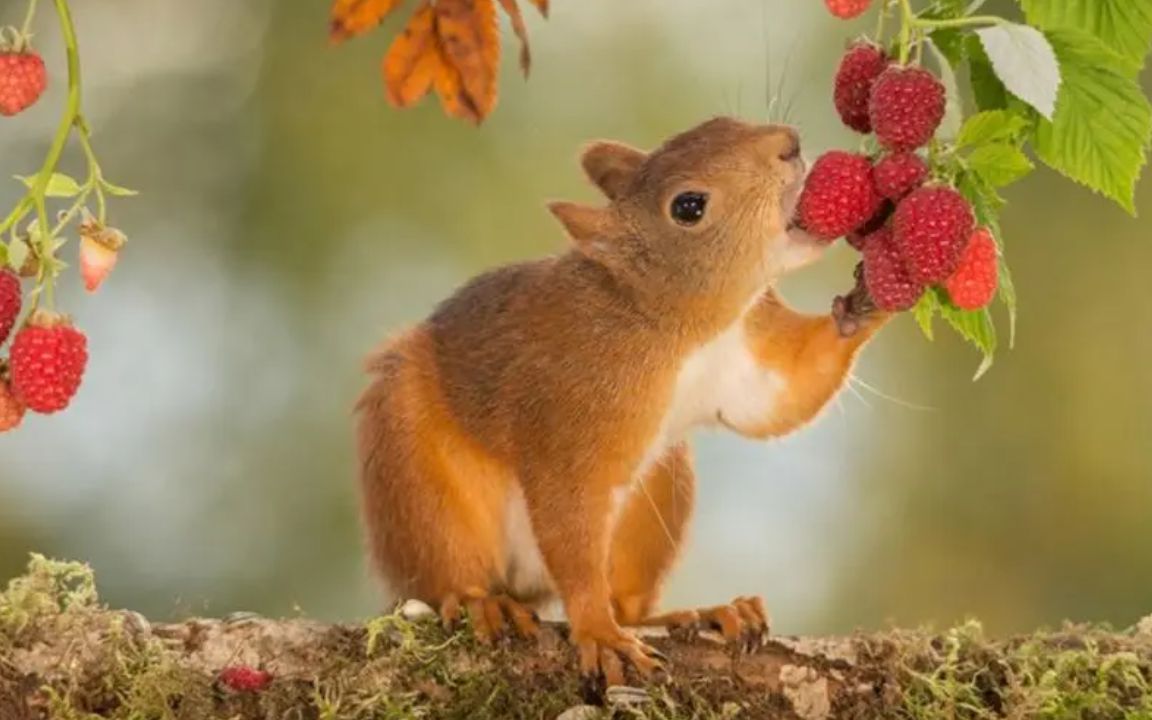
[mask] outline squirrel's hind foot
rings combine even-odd
[[[540,619],[532,609],[506,595],[486,595],[472,593],[461,595],[450,595],[441,603],[439,615],[446,629],[455,630],[466,615],[477,639],[486,644],[492,644],[498,640],[512,637],[534,641],[538,639],[540,632]]]
[[[642,621],[639,625],[649,627],[667,627],[670,636],[687,641],[694,640],[701,631],[711,630],[720,633],[727,644],[740,651],[752,653],[762,646],[770,631],[769,617],[763,599],[757,596],[737,598],[728,604],[694,610],[676,611],[653,616]]]

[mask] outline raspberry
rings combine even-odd
[[[13,394],[7,382],[0,378],[0,434],[14,429],[21,424],[25,411],[25,406]]]
[[[865,12],[869,7],[872,0],[824,0],[829,11],[835,16],[842,19],[850,19],[858,16]]]
[[[11,371],[13,392],[29,409],[42,414],[49,414],[65,409],[77,392],[87,363],[87,339],[83,333],[75,329],[67,319],[48,313],[41,312],[35,314],[29,323],[16,334],[11,347]]]
[[[879,209],[867,223],[845,236],[846,242],[852,247],[859,251],[863,250],[865,238],[886,224],[894,211],[896,205],[890,200],[884,200]]]
[[[879,142],[893,151],[912,150],[924,145],[930,140],[942,120],[945,110],[945,90],[939,80],[923,68],[895,67],[887,68],[877,79],[873,86],[869,107],[871,124]]]
[[[0,115],[11,116],[18,114],[35,103],[44,91],[47,83],[47,72],[43,61],[39,54],[31,51],[0,53]]]
[[[244,666],[232,666],[222,670],[219,675],[219,680],[225,685],[234,690],[242,692],[257,692],[264,689],[271,682],[272,676],[266,671]]]
[[[869,43],[857,43],[850,48],[841,60],[834,82],[834,104],[844,124],[860,133],[870,133],[872,128],[869,112],[869,101],[874,81],[887,67],[888,59],[883,50]]]
[[[799,223],[812,234],[827,239],[840,237],[860,227],[874,215],[883,200],[875,189],[871,175],[871,163],[867,157],[842,151],[830,151],[817,159],[809,173],[798,204]]]
[[[0,270],[0,345],[5,341],[14,326],[22,308],[22,292],[19,277],[8,269]]]
[[[920,156],[910,152],[899,152],[886,155],[876,163],[873,173],[874,181],[879,192],[884,196],[892,200],[899,200],[921,184],[927,176],[929,169],[926,163]]]
[[[975,225],[971,206],[956,190],[946,187],[923,187],[914,191],[899,203],[893,217],[894,243],[901,253],[912,278],[923,284],[943,283],[956,269]]]
[[[892,230],[887,227],[883,227],[865,238],[863,253],[864,279],[868,292],[878,308],[891,312],[906,311],[916,304],[924,291],[925,285],[912,279],[904,263],[900,253],[892,241]]]
[[[995,241],[988,229],[981,227],[974,232],[962,257],[958,268],[946,282],[945,286],[953,303],[959,308],[967,310],[977,310],[989,305],[996,291],[998,282],[997,249]]]

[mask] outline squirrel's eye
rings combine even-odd
[[[676,196],[671,203],[670,211],[672,216],[679,224],[689,226],[694,225],[700,221],[704,215],[708,198],[706,194],[698,192],[685,192]]]

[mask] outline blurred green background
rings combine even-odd
[[[803,131],[807,156],[856,142],[833,115],[831,77],[846,38],[872,25],[837,21],[815,0],[556,0],[550,21],[528,12],[535,64],[526,83],[505,51],[500,107],[480,131],[443,117],[435,99],[404,113],[385,106],[378,62],[399,22],[335,50],[326,45],[327,2],[107,0],[74,4],[85,60],[87,105],[105,172],[143,194],[113,206],[113,220],[132,237],[119,268],[98,296],[82,297],[73,274],[63,301],[90,337],[92,359],[82,392],[69,413],[28,419],[21,431],[0,437],[0,580],[21,572],[30,551],[90,562],[110,603],[163,617],[244,609],[352,620],[378,611],[382,598],[362,559],[356,511],[350,409],[362,382],[359,361],[385,335],[417,320],[466,277],[495,264],[551,252],[563,246],[561,232],[543,208],[547,198],[593,199],[574,162],[580,143],[604,136],[647,147],[715,113],[766,119],[770,94]],[[743,593],[764,593],[781,632],[833,632],[894,622],[946,624],[974,614],[999,633],[1072,619],[1129,624],[1152,610],[1152,300],[1147,275],[1152,262],[1150,226],[1050,172],[1041,172],[1011,190],[1003,227],[1021,301],[1019,342],[975,385],[976,352],[946,333],[931,345],[903,317],[866,351],[856,375],[874,389],[847,390],[813,427],[770,445],[713,433],[699,438],[700,501],[691,544],[668,589],[667,605],[711,603]],[[38,167],[62,102],[61,51],[50,11],[44,8],[37,40],[54,73],[54,87],[36,109],[0,125],[0,170],[5,177]],[[824,263],[784,283],[795,304],[818,311],[849,284],[853,253],[838,246]],[[23,3],[2,0],[0,21],[17,22]],[[1152,183],[1144,182],[1138,205],[1152,213]],[[19,187],[2,184],[0,205],[11,206]]]

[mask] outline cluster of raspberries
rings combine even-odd
[[[88,359],[86,336],[74,327],[66,317],[37,310],[13,336],[8,361],[0,360],[0,432],[10,431],[20,424],[27,409],[44,415],[64,410],[78,391]],[[0,269],[0,347],[8,339],[20,315],[22,304],[22,291],[20,279],[14,272]]]
[[[798,223],[811,234],[830,240],[841,237],[863,254],[864,282],[877,307],[892,312],[912,309],[927,288],[937,286],[946,289],[953,304],[962,309],[975,310],[989,305],[997,287],[997,247],[989,230],[976,227],[972,207],[956,189],[930,180],[930,167],[917,151],[931,140],[944,116],[946,100],[943,84],[926,69],[894,64],[883,50],[865,41],[852,46],[842,60],[835,78],[834,104],[845,125],[861,133],[873,133],[882,150],[875,156],[833,150],[818,158],[811,169],[797,208]]]

